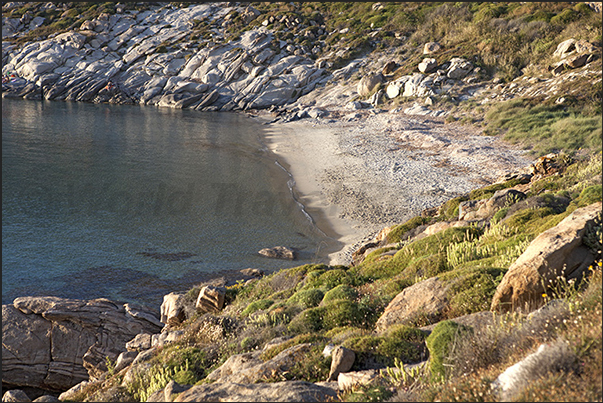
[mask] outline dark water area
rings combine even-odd
[[[19,296],[42,295],[84,299],[103,297],[119,301],[142,303],[158,309],[164,295],[173,291],[185,291],[202,281],[250,267],[270,272],[282,268],[322,261],[328,252],[338,249],[337,243],[319,231],[292,196],[287,184],[289,177],[262,143],[262,125],[247,116],[231,113],[207,113],[166,108],[2,99],[2,303],[7,304]],[[269,259],[256,254],[260,249],[279,245],[297,248],[301,257],[294,261]]]

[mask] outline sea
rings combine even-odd
[[[8,304],[21,296],[52,296],[81,299],[106,298],[116,301],[133,303],[158,309],[165,294],[185,291],[214,277],[234,278],[241,269],[257,268],[268,274],[279,269],[324,261],[327,253],[341,247],[324,233],[296,198],[294,180],[263,142],[264,126],[258,121],[241,113],[211,112],[133,105],[118,105],[12,99],[4,98],[2,102],[2,304]],[[258,250],[280,245],[296,248],[299,257],[293,261],[267,258],[258,254]]]

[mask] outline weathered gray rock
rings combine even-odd
[[[393,299],[385,309],[383,313],[376,323],[376,331],[383,332],[393,325],[398,324],[404,324],[415,319],[420,315],[424,316],[433,320],[437,319],[443,311],[448,306],[447,288],[437,277],[433,277],[406,288]]]
[[[261,52],[254,56],[253,61],[254,63],[258,64],[262,64],[272,57],[275,53],[272,49],[267,48],[267,49],[262,50]]]
[[[566,60],[565,58],[565,63],[568,67],[573,69],[578,68],[584,66],[587,62],[587,61],[590,56],[589,54],[579,54],[577,55],[569,56]]]
[[[569,53],[575,49],[575,46],[576,40],[572,38],[569,39],[564,41],[558,44],[557,48],[553,54],[554,57],[558,57],[562,58],[567,54],[565,53]]]
[[[472,200],[460,203],[459,206],[459,220],[471,221],[482,220],[490,218],[501,208],[510,206],[513,204],[526,198],[524,193],[514,189],[513,188],[497,190],[491,198],[484,200]]]
[[[510,367],[500,374],[492,384],[492,388],[499,397],[501,401],[513,401],[521,391],[539,378],[551,372],[560,372],[569,373],[576,369],[577,357],[565,341],[559,340],[555,342],[546,344],[541,344],[536,351]]]
[[[215,401],[244,402],[320,402],[329,401],[337,397],[337,391],[327,387],[318,385],[303,381],[291,381],[287,382],[243,384],[228,382],[194,386],[176,397],[175,402],[192,402]]]
[[[52,395],[42,395],[32,401],[34,402],[59,402],[59,399],[56,397]]]
[[[425,76],[421,73],[417,73],[410,76],[404,85],[404,91],[402,96],[407,97],[417,96],[421,96],[420,94],[419,87]]]
[[[78,394],[86,387],[95,382],[87,381],[82,381],[59,395],[59,400],[64,401],[71,400]]]
[[[368,96],[375,88],[383,82],[383,76],[381,73],[373,74],[369,74],[361,78],[362,79],[358,82],[357,89],[358,94],[362,97]]]
[[[31,402],[31,400],[24,391],[23,391],[19,389],[12,389],[14,390],[10,390],[6,391],[2,397],[2,402]]]
[[[263,256],[271,258],[286,259],[293,260],[296,258],[296,254],[294,250],[290,248],[283,246],[275,246],[277,247],[267,248],[261,249],[258,253]]]
[[[419,62],[418,68],[421,73],[428,74],[433,72],[438,69],[436,68],[438,67],[436,59],[430,58],[424,58],[420,64]]]
[[[450,60],[450,67],[448,68],[447,77],[453,79],[461,79],[465,77],[470,73],[473,68],[472,63],[462,58],[454,58]]]
[[[395,61],[391,61],[387,63],[386,63],[381,72],[382,75],[384,76],[392,74],[399,66],[398,65]]]
[[[441,51],[441,45],[437,42],[429,42],[424,44],[423,54],[432,54],[438,52],[440,49]]]
[[[151,335],[147,333],[141,333],[136,335],[133,339],[127,342],[125,346],[128,351],[138,351],[138,352],[146,350],[151,347]]]
[[[597,47],[591,43],[583,39],[580,39],[574,43],[575,48],[576,52],[580,54],[585,53],[593,53],[597,52]]]
[[[185,304],[186,299],[184,294],[178,293],[173,292],[164,296],[163,301],[160,308],[160,312],[161,316],[160,321],[165,324],[176,325],[182,323],[186,319]]]
[[[121,353],[120,353],[115,362],[114,371],[116,373],[117,373],[132,363],[138,354],[138,351],[125,351]]]
[[[369,370],[340,373],[337,379],[339,391],[340,390],[344,391],[353,389],[358,387],[367,385],[373,383],[375,379],[379,376],[379,372],[373,369],[369,369]]]
[[[338,346],[333,349],[331,356],[332,358],[330,373],[328,377],[327,382],[334,381],[338,379],[338,374],[349,371],[352,367],[356,357],[355,352],[342,346]]]
[[[216,382],[254,383],[279,373],[285,372],[291,369],[295,363],[304,360],[311,347],[311,343],[305,343],[290,347],[284,350],[271,359],[265,362],[259,359],[260,351],[231,356],[223,365],[208,375],[207,379]]]
[[[200,110],[209,106],[216,102],[219,97],[219,93],[216,89],[210,92],[210,93],[203,96],[197,105],[194,106],[195,109]]]
[[[581,277],[588,266],[594,259],[593,254],[581,243],[588,226],[592,224],[601,210],[602,204],[598,202],[586,207],[578,209],[563,220],[556,226],[542,233],[532,241],[526,250],[510,267],[497,288],[492,302],[491,309],[496,311],[525,310],[532,310],[544,304],[542,295],[545,291],[544,284],[553,284],[557,282],[559,276],[569,279]]]
[[[88,301],[48,297],[24,297],[15,299],[12,305],[3,305],[3,345],[2,362],[4,383],[20,386],[28,386],[45,389],[65,390],[90,377],[98,376],[106,370],[106,356],[114,361],[118,354],[125,349],[125,343],[141,332],[155,333],[161,330],[160,323],[151,312],[103,299],[97,299]]]
[[[207,376],[207,380],[218,382],[231,381],[231,377],[236,377],[239,373],[248,369],[259,366],[264,362],[258,358],[261,352],[255,351],[254,352],[232,355],[222,365]]]
[[[196,303],[196,309],[202,312],[217,312],[223,309],[226,290],[224,287],[204,286],[200,291]]]
[[[397,82],[390,82],[386,88],[386,94],[388,98],[392,99],[400,95],[401,87],[402,89],[403,85]]]

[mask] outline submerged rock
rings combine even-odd
[[[286,247],[282,246],[275,246],[277,247],[263,249],[258,252],[260,255],[271,258],[286,259],[293,260],[297,257],[295,251],[291,248]]]

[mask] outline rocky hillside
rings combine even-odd
[[[472,125],[531,149],[535,159],[531,165],[384,230],[356,251],[353,264],[344,266],[306,265],[265,275],[260,271],[246,272],[235,285],[219,280],[194,286],[187,294],[166,292],[159,317],[147,310],[102,299],[89,301],[25,297],[3,306],[3,377],[4,401],[208,401],[602,401],[601,182],[601,3],[127,3],[4,3],[3,8],[3,97],[138,104],[217,111],[238,110],[257,115],[270,113],[273,120],[335,119],[362,111],[426,115],[453,125]]]
[[[348,109],[368,108],[447,118],[447,122],[481,123],[493,103],[526,97],[551,110],[561,109],[587,118],[601,113],[601,3],[462,3],[438,5],[434,3],[211,3],[7,3],[3,4],[3,96],[87,102],[131,103],[203,110],[267,110],[287,113],[282,119],[317,118]],[[562,149],[565,144],[552,144],[550,148]],[[584,144],[572,144],[577,149]]]

